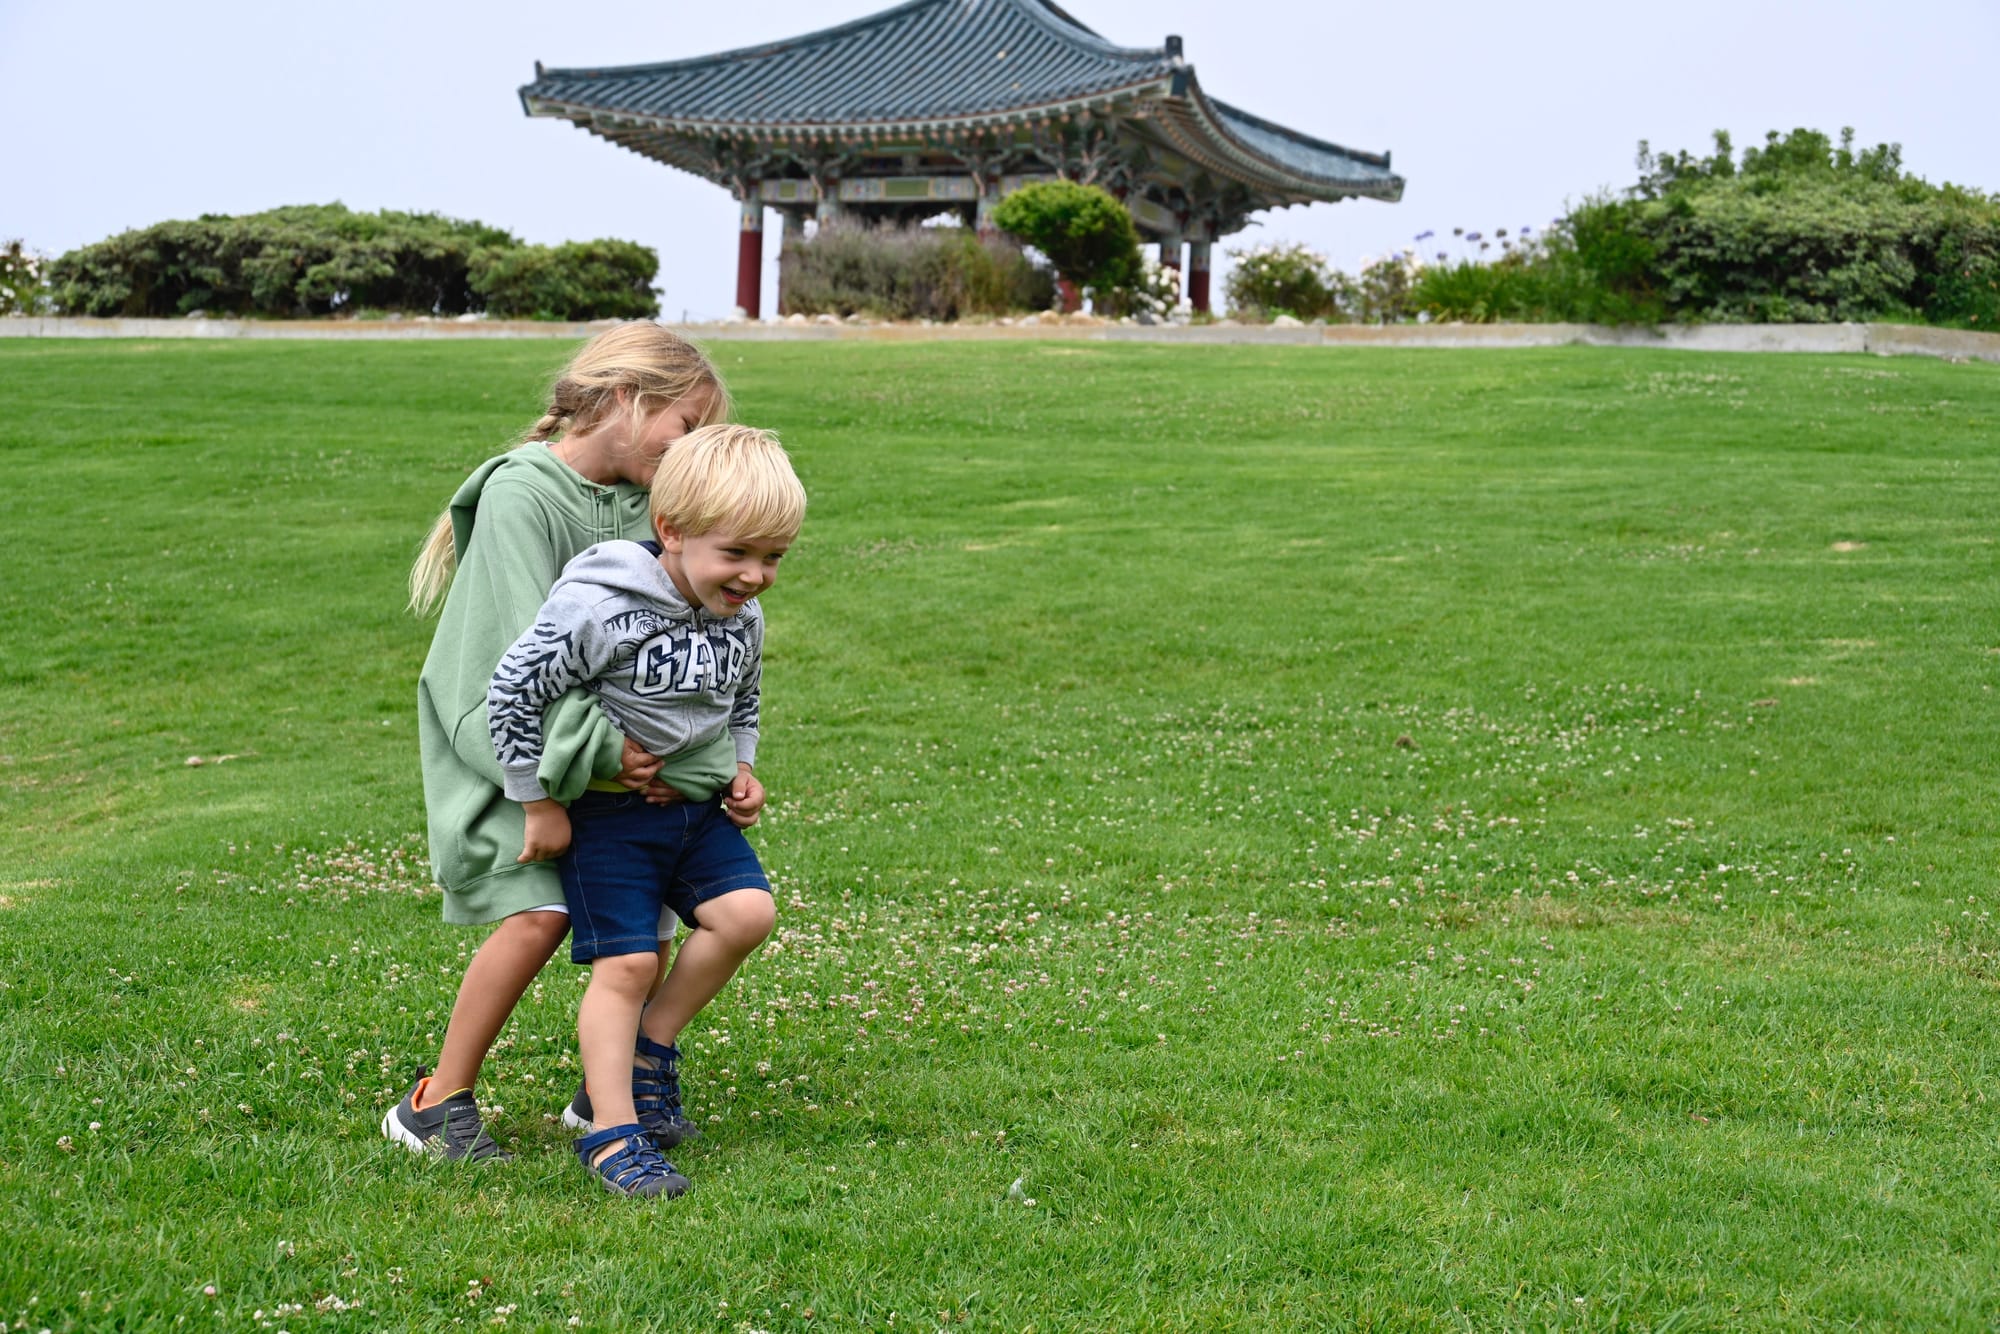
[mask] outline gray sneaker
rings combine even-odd
[[[422,1081],[421,1077],[400,1103],[386,1114],[381,1123],[383,1136],[414,1151],[449,1160],[483,1161],[512,1159],[512,1155],[497,1144],[484,1130],[475,1098],[470,1091],[460,1091],[429,1108],[417,1110],[413,1103]]]

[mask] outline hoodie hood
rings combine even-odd
[[[616,540],[591,546],[576,556],[566,567],[550,593],[552,599],[565,592],[580,594],[593,604],[611,598],[644,600],[666,619],[694,619],[698,613],[707,614],[683,597],[662,565],[653,544],[626,540]]]
[[[578,520],[588,522],[593,511],[607,505],[616,511],[612,527],[621,532],[650,529],[648,489],[623,481],[606,487],[581,476],[560,460],[547,442],[531,442],[483,463],[464,481],[449,503],[456,557],[462,562],[469,546],[479,503],[490,487],[519,484],[532,490],[538,499],[564,510]]]

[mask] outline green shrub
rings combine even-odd
[[[469,285],[491,317],[545,320],[648,319],[659,314],[658,294],[651,281],[659,267],[655,250],[629,241],[597,240],[552,246],[528,245],[483,248],[472,253],[469,264]]]
[[[218,215],[158,224],[68,252],[48,266],[54,305],[66,313],[100,316],[173,316],[200,311],[219,316],[316,317],[370,310],[451,316],[486,309],[486,296],[472,287],[472,261],[475,253],[523,249],[517,239],[499,228],[430,214],[396,212],[362,213],[335,204],[286,207],[238,217]],[[578,290],[598,300],[601,288],[623,290],[623,272],[634,260],[631,255],[605,256],[627,242],[596,242],[559,261],[523,261],[520,270],[568,269],[546,291]],[[596,305],[546,308],[557,318],[596,318]]]
[[[1117,294],[1131,290],[1142,274],[1138,232],[1124,205],[1102,188],[1064,180],[1032,182],[1000,200],[993,213],[994,225],[1044,254],[1058,275],[1094,295],[1101,305],[1117,304]]]
[[[998,238],[983,240],[963,227],[914,227],[833,223],[820,226],[812,238],[789,241],[781,253],[781,311],[786,314],[865,314],[888,319],[951,321],[973,315],[998,315],[1048,308],[1055,294],[1049,271],[1033,264],[1017,244]]]
[[[1592,200],[1538,235],[1524,227],[1511,236],[1502,228],[1488,241],[1479,232],[1461,233],[1462,239],[1480,250],[1454,259],[1448,252],[1436,253],[1413,271],[1406,309],[1427,320],[1477,323],[1501,321],[1545,322],[1576,321],[1622,324],[1659,322],[1661,305],[1646,285],[1643,265],[1636,258],[1650,253],[1636,237],[1601,223],[1605,211],[1623,207],[1616,201]],[[1496,243],[1501,249],[1496,259],[1482,259]]]

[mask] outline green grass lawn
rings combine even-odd
[[[412,702],[429,628],[400,610],[407,561],[459,477],[535,416],[560,344],[61,343],[1,341],[0,674],[0,1319],[11,1328],[417,1329],[491,1324],[682,1329],[1989,1329],[2000,1320],[2000,951],[1992,809],[2000,772],[2000,368],[1926,361],[1590,350],[1488,352],[1029,345],[716,345],[746,421],[782,432],[814,497],[806,531],[771,597],[762,773],[774,800],[758,841],[779,888],[780,931],[684,1041],[703,1140],[674,1155],[696,1190],[671,1205],[612,1201],[586,1180],[554,1115],[573,1090],[578,969],[552,964],[495,1054],[482,1095],[516,1162],[460,1171],[384,1144],[375,1124],[436,1046],[473,933],[443,926],[425,865]]]

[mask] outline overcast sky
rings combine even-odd
[[[804,33],[889,7],[885,0],[768,0],[747,4],[380,0],[287,4],[263,0],[0,0],[0,124],[6,127],[0,234],[50,254],[162,220],[312,202],[431,211],[498,224],[536,243],[612,235],[656,247],[667,318],[721,316],[733,305],[737,207],[721,188],[615,148],[560,121],[527,120],[516,95],[538,59],[551,66],[616,65],[685,58]],[[1268,239],[1305,241],[1347,269],[1433,230],[1540,227],[1585,193],[1632,182],[1635,143],[1705,151],[1717,127],[1745,146],[1772,129],[1854,127],[1861,143],[1901,142],[1908,167],[1924,177],[2000,191],[2000,151],[1989,81],[2000,57],[2000,0],[1928,0],[1924,3],[1681,0],[1664,6],[1557,0],[1544,4],[1343,5],[1316,0],[1062,0],[1068,10],[1116,44],[1153,47],[1174,32],[1210,94],[1306,134],[1392,155],[1408,187],[1399,205],[1362,200],[1277,211],[1218,247],[1218,292],[1228,249]]]

